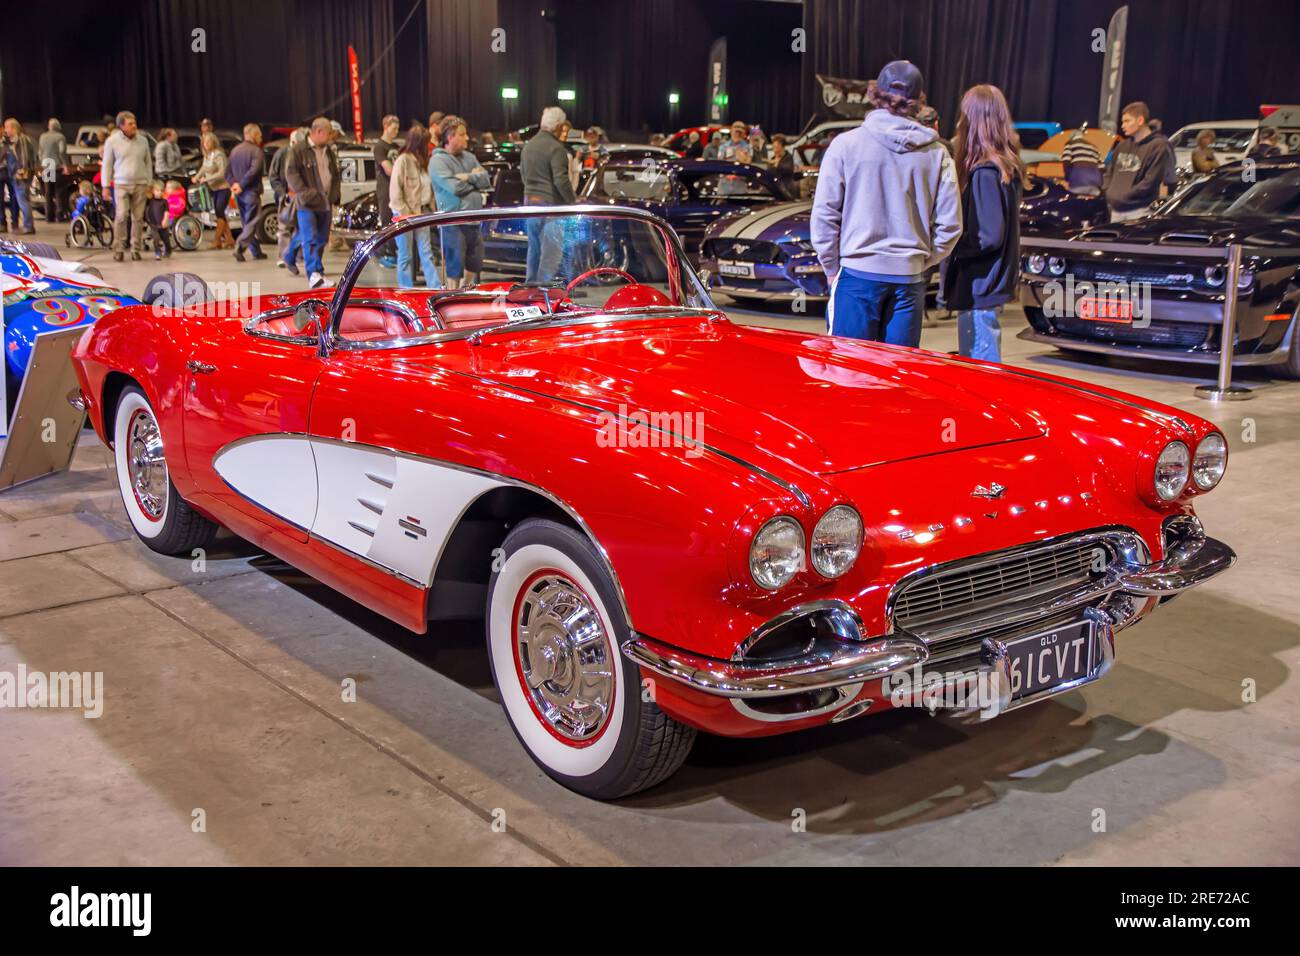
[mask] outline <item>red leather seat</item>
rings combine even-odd
[[[396,312],[377,307],[345,305],[339,331],[342,337],[352,341],[370,341],[379,339],[400,337],[410,333],[407,324]]]
[[[503,323],[507,319],[504,310],[496,301],[480,299],[442,301],[436,306],[438,315],[446,329],[461,329],[492,325]]]
[[[317,334],[314,321],[307,329],[299,331],[295,328],[293,314],[265,321],[258,326],[259,330],[271,334],[290,337],[301,336],[314,338]]]

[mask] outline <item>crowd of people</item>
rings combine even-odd
[[[811,219],[812,241],[831,289],[827,320],[831,333],[915,347],[919,341],[929,278],[939,270],[939,303],[957,315],[960,354],[1000,360],[1000,311],[1015,297],[1019,270],[1019,204],[1027,176],[1007,101],[999,88],[982,83],[964,93],[952,141],[940,137],[938,113],[926,103],[923,75],[913,63],[901,60],[886,64],[869,93],[872,108],[861,125],[832,139],[820,165]],[[208,118],[199,123],[201,163],[188,174],[175,128],[164,128],[155,142],[141,131],[131,111],[121,111],[96,136],[102,159],[96,182],[113,211],[113,257],[139,259],[145,229],[152,231],[155,256],[170,256],[169,226],[186,210],[186,183],[205,187],[216,215],[212,248],[230,248],[236,261],[267,258],[256,238],[264,177],[272,187],[279,225],[277,264],[298,276],[300,258],[312,289],[329,284],[323,260],[343,182],[335,143],[342,129],[323,116],[295,130],[267,164],[261,127],[250,122],[228,156]],[[377,207],[382,225],[430,211],[471,211],[482,207],[491,180],[471,147],[466,120],[435,110],[424,124],[386,115],[373,147]],[[1143,216],[1178,180],[1173,150],[1145,103],[1133,102],[1121,111],[1122,135],[1104,160],[1084,125],[1072,135],[1061,156],[1071,190],[1105,195],[1114,222]],[[570,120],[559,106],[544,109],[537,134],[521,144],[520,169],[525,205],[564,205],[576,202],[576,186],[606,157],[608,137],[598,125],[586,128],[579,149],[569,148]],[[5,120],[0,155],[0,230],[34,233],[28,187],[42,169],[68,175],[68,141],[54,117],[36,144],[15,119]],[[477,227],[451,224],[440,228],[437,256],[429,228],[403,232],[396,241],[398,285],[415,286],[419,270],[427,287],[473,285],[482,269],[483,237]],[[767,136],[738,120],[705,140],[694,130],[684,143],[684,157],[765,165],[788,184],[795,182],[798,166],[784,135]],[[530,219],[526,282],[556,275],[564,244],[552,220]],[[1213,130],[1204,130],[1191,157],[1195,173],[1217,169]],[[1250,156],[1260,158],[1280,153],[1274,129],[1261,128]],[[45,215],[54,222],[68,215],[60,189],[49,189]],[[233,235],[223,214],[232,196],[240,213],[240,233]],[[77,207],[94,198],[83,182]],[[491,134],[483,133],[479,142],[491,148]]]

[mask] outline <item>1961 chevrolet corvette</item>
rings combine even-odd
[[[1178,593],[1230,567],[1233,551],[1205,534],[1192,506],[1223,477],[1227,443],[1211,423],[1171,408],[1044,374],[921,351],[802,333],[735,326],[712,305],[668,223],[643,210],[579,206],[442,213],[396,222],[359,246],[334,290],[263,298],[247,322],[213,318],[205,305],[124,307],[101,318],[75,349],[80,402],[115,455],[124,505],[139,536],[158,552],[189,555],[222,525],[417,633],[439,618],[485,618],[489,658],[507,717],[527,752],[558,782],[593,797],[616,798],[657,784],[680,767],[698,730],[741,737],[787,732],[892,708],[898,675],[977,676],[993,689],[996,714],[1097,680],[1112,664],[1117,633]],[[403,230],[430,228],[443,244],[491,219],[527,217],[533,283],[483,274],[477,287],[442,291],[399,289],[373,252]],[[574,236],[626,248],[616,268],[591,258]],[[973,707],[969,683],[953,706]]]

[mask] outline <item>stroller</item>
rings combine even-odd
[[[104,199],[100,191],[95,189],[86,197],[79,196],[74,209],[74,214],[65,237],[65,245],[81,249],[92,248],[97,241],[101,247],[107,248],[111,246],[113,238],[113,217],[111,203]]]

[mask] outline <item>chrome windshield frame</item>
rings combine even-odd
[[[344,309],[363,270],[376,248],[406,232],[421,228],[474,224],[495,221],[583,215],[598,218],[639,220],[660,231],[666,243],[670,270],[676,269],[683,284],[682,299],[688,298],[691,292],[703,302],[703,306],[680,305],[667,308],[695,311],[701,309],[718,311],[709,294],[693,269],[677,234],[666,220],[648,211],[631,207],[585,204],[552,206],[520,206],[430,213],[409,217],[389,224],[358,244],[344,269],[330,302],[330,322],[328,333],[321,336],[321,351],[332,352],[342,341],[339,331]],[[424,341],[425,336],[404,340],[408,344]],[[595,318],[602,313],[596,309],[590,317]]]

